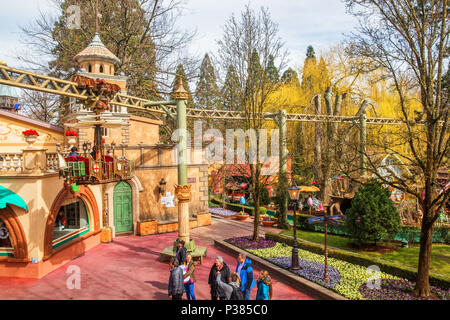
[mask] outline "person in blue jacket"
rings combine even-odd
[[[265,271],[261,271],[259,278],[257,282],[257,291],[256,300],[271,300],[272,298],[272,282],[270,277],[268,271],[264,270]]]
[[[251,289],[256,285],[253,273],[252,263],[250,259],[249,259],[243,254],[239,254],[238,259],[238,263],[236,269],[236,273],[240,276],[241,282],[241,289],[244,296],[244,300],[250,300]]]

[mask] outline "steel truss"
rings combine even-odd
[[[91,100],[98,98],[91,88],[81,88],[74,82],[38,74],[14,68],[9,67],[5,64],[0,63],[0,84],[1,84],[63,96],[75,98],[86,104]],[[176,110],[175,103],[164,106],[158,105],[145,105],[153,102],[149,100],[118,93],[109,98],[108,104],[115,105],[152,113],[158,113],[163,114],[169,111],[175,116]],[[241,111],[215,110],[188,108],[186,116],[190,118],[202,118],[232,120],[242,120],[246,119],[245,113]],[[295,122],[331,122],[336,123],[353,122],[359,118],[343,116],[304,114],[286,114],[286,121]],[[367,124],[392,125],[404,125],[405,121],[400,119],[386,118],[374,118],[366,117]],[[267,115],[266,120],[272,120],[273,119]],[[417,124],[424,124],[422,122]]]

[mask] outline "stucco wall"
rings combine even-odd
[[[63,179],[59,179],[57,174],[48,174],[44,176],[25,177],[17,176],[13,178],[7,177],[0,177],[0,185],[18,194],[26,202],[29,212],[27,213],[24,209],[14,206],[10,206],[17,215],[25,233],[28,245],[29,259],[36,258],[40,261],[44,255],[44,239],[46,224],[52,206],[58,194],[63,188]],[[101,185],[91,185],[89,187],[94,194],[100,215],[100,225],[102,225],[102,216]],[[92,231],[93,226],[93,222],[90,218],[90,226]]]
[[[37,131],[39,135],[34,145],[36,147],[46,148],[48,152],[56,152],[56,143],[62,143],[63,139],[63,132],[59,132],[55,131],[22,121],[5,117],[0,115],[0,153],[20,153],[22,149],[26,148],[28,145],[25,141],[22,132],[29,129],[33,129]]]

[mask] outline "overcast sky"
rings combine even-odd
[[[313,45],[317,55],[343,39],[343,33],[347,33],[355,27],[357,20],[345,12],[345,7],[341,0],[253,0],[249,1],[235,0],[186,0],[184,13],[179,22],[179,27],[187,29],[197,29],[198,35],[197,39],[192,45],[190,51],[202,55],[207,52],[215,52],[217,48],[215,41],[221,38],[223,26],[232,13],[238,16],[248,2],[255,9],[263,6],[269,8],[273,21],[279,24],[279,34],[290,53],[290,60],[289,65],[294,68],[302,64],[305,56],[307,45]],[[0,61],[5,61],[11,66],[18,66],[19,64],[15,57],[17,53],[17,49],[21,50],[25,49],[19,41],[20,27],[26,24],[39,14],[39,9],[43,11],[52,10],[49,0],[2,0],[2,9],[0,13]]]

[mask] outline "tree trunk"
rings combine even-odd
[[[259,189],[260,187],[259,186],[255,188],[254,197],[254,204],[255,202],[254,211],[254,224],[253,241],[259,241],[259,223],[260,211],[259,213],[260,205],[260,199],[259,195],[260,195]]]
[[[429,213],[423,212],[423,219],[421,228],[420,245],[418,271],[415,289],[414,290],[415,294],[421,297],[427,297],[430,295],[429,272],[430,265],[431,259],[432,239],[432,235],[433,227],[426,220],[425,222],[425,217],[429,217]]]
[[[313,172],[315,178],[319,184],[321,191],[323,190],[322,183],[322,138],[323,136],[322,123],[318,122],[315,122],[315,128],[314,151],[314,159]],[[314,99],[315,107],[315,114],[321,114],[321,103],[320,96],[316,95]],[[320,197],[320,192],[319,195]]]

